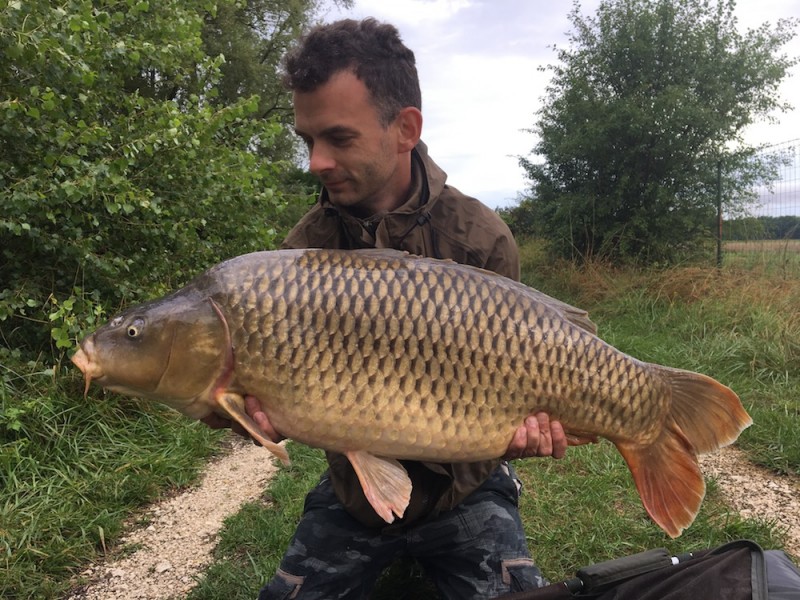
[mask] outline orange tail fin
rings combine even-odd
[[[660,373],[669,380],[672,386],[672,401],[670,411],[666,417],[661,434],[654,443],[646,446],[618,441],[616,446],[628,464],[645,508],[654,521],[671,537],[678,537],[695,519],[705,493],[705,483],[697,461],[697,454],[709,452],[732,443],[752,421],[734,392],[711,378],[695,373],[657,366]]]

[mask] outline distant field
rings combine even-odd
[[[729,241],[724,243],[723,247],[726,252],[752,252],[775,253],[793,253],[800,254],[800,240],[754,240],[750,241]]]
[[[779,275],[785,278],[793,278],[800,277],[800,240],[772,240],[728,241],[723,244],[723,266],[730,268]]]

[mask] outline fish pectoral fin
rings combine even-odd
[[[395,459],[378,457],[366,451],[361,450],[345,452],[357,475],[365,495],[370,504],[379,516],[388,523],[392,523],[396,517],[402,517],[410,501],[412,485],[411,481],[404,467]]]
[[[699,466],[694,448],[678,426],[674,422],[665,425],[656,441],[649,445],[620,442],[614,442],[629,467],[644,507],[653,520],[671,537],[675,538],[694,521],[705,494],[705,483]]]
[[[290,462],[288,454],[285,448],[267,438],[246,412],[244,408],[244,399],[241,395],[228,392],[224,392],[215,397],[218,403],[228,414],[233,419],[237,422],[257,441],[281,460],[283,464],[288,466]]]

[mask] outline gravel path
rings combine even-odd
[[[230,454],[210,464],[199,486],[151,507],[143,517],[150,525],[135,530],[122,541],[121,548],[137,548],[133,552],[113,561],[91,567],[82,574],[90,583],[68,596],[67,600],[165,600],[184,597],[212,559],[211,554],[224,518],[236,512],[243,503],[259,497],[276,468],[267,451],[248,442],[238,442]],[[701,458],[701,467],[706,476],[715,478],[727,502],[743,515],[774,521],[788,532],[788,541],[786,549],[796,557],[800,557],[800,478],[778,477],[750,463],[742,452],[734,448],[727,449]]]
[[[786,551],[800,559],[800,478],[777,476],[765,468],[752,464],[741,450],[733,446],[712,454],[701,456],[701,467],[705,475],[716,479],[727,504],[744,516],[776,523],[779,529],[785,530],[787,534]]]
[[[121,558],[91,567],[81,574],[91,583],[70,594],[66,600],[164,600],[172,598],[183,598],[195,584],[195,579],[211,563],[217,535],[225,518],[237,512],[241,505],[260,496],[277,467],[267,450],[244,440],[232,440],[233,450],[225,456],[210,463],[199,485],[153,506],[137,517],[138,521],[150,522],[148,526],[135,529],[120,542]],[[136,549],[128,554],[127,548]]]

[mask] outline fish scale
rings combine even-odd
[[[674,537],[692,521],[702,500],[704,484],[695,456],[732,442],[751,421],[733,391],[706,376],[639,361],[602,342],[585,313],[519,283],[481,269],[389,251],[288,250],[248,254],[217,265],[168,297],[130,309],[83,341],[73,360],[90,380],[121,392],[159,399],[196,419],[213,411],[236,419],[267,447],[286,460],[285,450],[266,439],[243,409],[243,394],[255,394],[276,430],[299,441],[347,455],[374,509],[389,522],[406,509],[411,483],[397,458],[436,462],[472,462],[503,456],[515,430],[528,415],[542,410],[561,422],[574,443],[603,437],[612,441],[628,463],[646,510],[665,531]],[[126,324],[135,324],[136,339],[128,339]]]
[[[246,388],[259,385],[247,365],[271,365],[263,375],[289,385],[298,414],[288,413],[286,396],[274,403],[263,400],[278,421],[292,419],[305,432],[314,430],[312,424],[327,420],[329,388],[318,384],[327,377],[326,364],[337,370],[335,391],[359,408],[359,418],[368,421],[385,408],[382,398],[393,394],[412,417],[408,427],[417,428],[423,422],[441,431],[444,412],[426,410],[425,400],[448,401],[447,419],[457,413],[456,438],[439,456],[420,446],[412,431],[403,458],[471,461],[502,453],[510,438],[508,432],[528,414],[539,409],[563,420],[563,398],[573,397],[569,388],[584,387],[576,406],[597,406],[584,396],[598,393],[621,369],[637,367],[629,358],[612,356],[601,346],[596,352],[598,367],[590,361],[579,371],[596,375],[576,381],[568,359],[583,354],[571,352],[570,343],[591,346],[590,334],[563,320],[543,303],[521,308],[525,296],[507,294],[503,285],[482,286],[484,273],[469,268],[433,269],[402,269],[400,260],[377,259],[354,261],[352,255],[324,251],[287,258],[271,269],[258,269],[241,284],[234,281],[220,287],[230,291],[247,284],[250,288],[228,296],[212,295],[220,305],[235,305],[243,298],[256,296],[273,299],[262,306],[259,316],[237,310],[240,320],[229,319],[234,347],[258,348],[257,354],[238,357],[243,366],[237,371]],[[613,427],[624,437],[650,439],[659,420],[623,398],[623,402],[607,402],[599,424],[604,430]],[[495,420],[484,433],[480,413],[466,409],[476,404],[497,407],[492,416],[506,420],[504,429]],[[380,366],[395,340],[403,339],[403,348],[418,348],[408,362],[402,355]],[[537,332],[532,344],[517,337],[517,322],[507,320],[512,312],[525,319],[526,330]],[[344,451],[353,438],[344,430],[340,439],[328,432],[325,444]],[[383,448],[377,435],[364,439],[371,451],[388,455],[394,449]],[[319,323],[332,319],[336,324],[334,337]],[[482,291],[458,296],[446,293],[454,289]],[[277,304],[279,319],[270,319],[269,304]],[[654,414],[664,411],[663,403],[647,404]],[[547,382],[537,396],[533,380]],[[415,328],[400,329],[400,322],[414,322]],[[656,396],[658,380],[652,382],[650,396]],[[482,441],[475,441],[474,431],[483,431]],[[234,277],[239,275],[237,268],[228,270]],[[403,302],[394,301],[400,291]],[[598,433],[585,425],[583,431]]]

